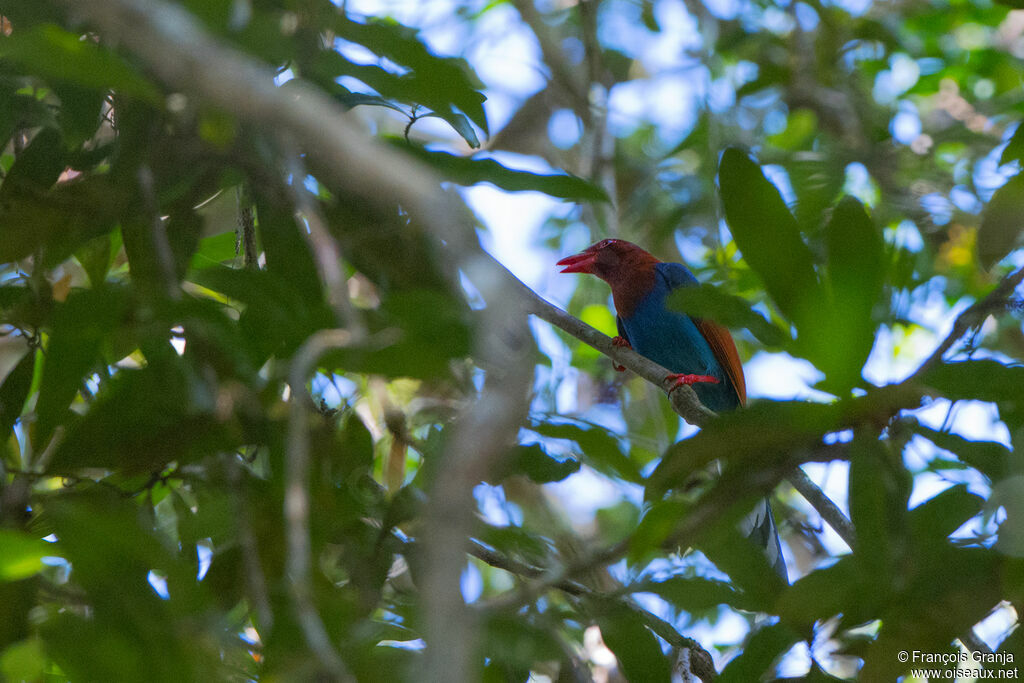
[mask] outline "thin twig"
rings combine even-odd
[[[1024,279],[1024,266],[1008,274],[985,296],[962,312],[955,321],[952,329],[933,352],[905,382],[917,381],[934,366],[942,361],[943,355],[970,330],[983,324],[986,318],[993,312],[1006,307],[1016,288]]]
[[[712,657],[697,641],[681,635],[673,625],[648,611],[631,599],[627,598],[621,602],[642,617],[651,630],[675,648],[684,648],[695,652],[697,657],[696,665],[691,659],[692,671],[704,681],[713,681],[716,674]],[[546,572],[542,569],[514,559],[490,549],[476,540],[472,540],[469,553],[491,566],[496,567],[517,575],[538,578],[545,576]],[[566,579],[547,587],[555,588],[575,597],[603,595],[580,583]],[[478,604],[478,609],[483,611],[495,609],[505,609],[516,606],[516,602],[499,599]]]
[[[855,531],[852,523],[840,509],[804,471],[798,467],[791,472],[786,478],[801,495],[805,498],[824,520],[850,548],[854,548],[855,538]]]

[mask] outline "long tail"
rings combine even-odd
[[[774,570],[788,583],[788,574],[781,547],[781,543],[771,507],[768,498],[763,498],[755,507],[739,524],[741,532],[764,550],[767,560]]]

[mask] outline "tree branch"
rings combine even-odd
[[[284,512],[286,521],[288,551],[286,561],[286,568],[289,586],[297,617],[308,644],[316,656],[321,666],[336,680],[355,680],[336,651],[314,604],[311,578],[312,550],[309,525],[309,426],[307,422],[311,401],[306,393],[305,382],[320,357],[329,350],[346,346],[350,343],[352,336],[348,330],[328,330],[318,331],[308,338],[295,354],[290,367],[288,380],[291,394],[286,451]]]
[[[475,357],[487,370],[484,388],[463,410],[439,460],[424,513],[422,594],[424,599],[427,649],[424,681],[468,681],[476,678],[473,663],[477,631],[473,615],[465,605],[461,590],[461,578],[466,566],[467,541],[476,525],[473,491],[480,482],[487,479],[494,466],[515,442],[519,430],[526,419],[533,380],[533,341],[525,315],[514,300],[504,296],[504,279],[494,273],[466,273],[476,284],[487,306],[482,310],[475,337]]]
[[[916,382],[929,370],[941,361],[944,354],[970,330],[980,326],[991,313],[1005,307],[1013,295],[1016,288],[1024,279],[1024,266],[1008,274],[984,297],[963,311],[954,322],[953,328],[932,353],[904,383]]]

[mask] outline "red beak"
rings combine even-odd
[[[594,273],[594,265],[597,259],[597,253],[592,251],[589,248],[575,255],[569,256],[558,261],[556,265],[563,266],[562,273]]]

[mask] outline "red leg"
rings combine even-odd
[[[717,384],[720,380],[716,377],[707,375],[685,374],[674,373],[666,376],[665,381],[673,380],[673,384],[668,391],[669,393],[679,387],[685,385],[692,385],[698,383],[710,383]]]
[[[632,348],[628,340],[621,336],[615,336],[612,340],[613,346],[619,347]],[[615,370],[619,372],[623,372],[626,368],[623,366],[618,365],[614,365]]]

